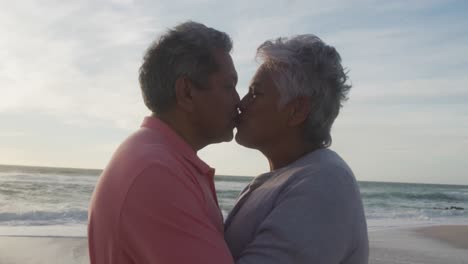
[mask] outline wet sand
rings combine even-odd
[[[433,226],[420,228],[402,229],[393,229],[369,232],[370,248],[370,254],[369,263],[376,264],[468,264],[468,248],[464,247],[468,242],[468,235],[458,235],[465,234],[468,230],[468,225],[466,226]]]
[[[418,228],[407,228],[373,231],[369,232],[370,248],[369,264],[468,264],[468,225],[459,226],[434,226]],[[86,238],[60,237],[26,237],[0,236],[0,264],[88,264],[89,260]]]

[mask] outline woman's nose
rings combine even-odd
[[[245,110],[250,100],[249,101],[249,96],[247,95],[245,95],[240,101],[238,105],[239,110],[242,112]]]

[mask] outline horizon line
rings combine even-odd
[[[98,171],[102,172],[104,170],[102,169],[91,168],[75,167],[59,167],[47,166],[40,165],[42,166],[29,165],[7,164],[0,164],[0,167],[20,167],[33,168],[56,169],[61,169],[91,171]],[[435,183],[413,182],[402,182],[382,181],[378,181],[360,180],[356,179],[357,182],[379,183],[402,184],[416,184],[435,185],[460,186],[464,186],[468,187],[468,184],[464,184],[444,183]],[[239,177],[246,177],[253,178],[256,176],[242,175],[237,175],[219,174],[215,174],[216,176]]]

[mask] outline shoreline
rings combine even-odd
[[[414,230],[417,233],[422,236],[445,243],[457,248],[468,250],[468,225],[439,225],[435,226],[430,226],[418,228]]]
[[[468,225],[459,225],[437,225],[413,227],[403,227],[391,229],[369,231],[370,254],[369,259],[369,264],[399,264],[403,263],[448,264],[468,264]],[[0,236],[0,263],[10,264],[31,263],[39,264],[52,263],[89,264],[87,237],[45,236]]]

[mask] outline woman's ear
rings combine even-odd
[[[292,126],[296,126],[302,124],[308,117],[311,111],[310,98],[306,96],[299,96],[292,101],[290,107],[290,114],[288,122],[288,125]]]

